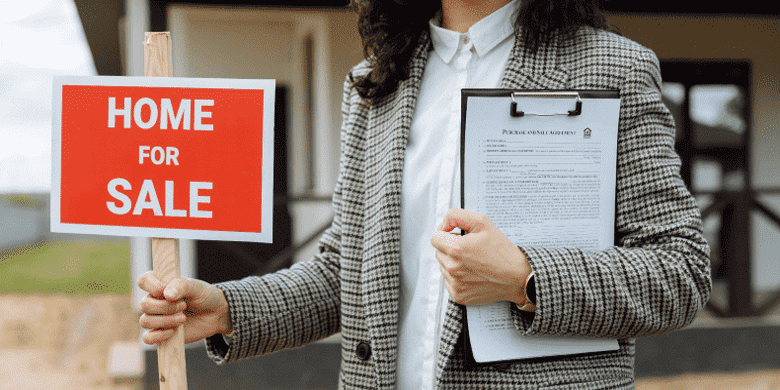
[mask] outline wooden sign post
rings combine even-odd
[[[159,382],[161,390],[187,390],[186,366],[184,344],[184,333],[183,324],[176,329],[173,337],[157,346]],[[178,246],[178,240],[170,238],[152,238],[153,272],[158,279],[166,284],[175,278],[180,276],[180,260]]]
[[[161,390],[183,390],[187,388],[186,367],[184,344],[184,330],[182,325],[177,328],[172,338],[158,345],[158,377]],[[172,77],[172,45],[170,32],[146,32],[144,43],[144,76],[149,77]],[[178,240],[171,238],[152,238],[152,248],[153,270],[155,277],[165,284],[176,278],[181,276]]]

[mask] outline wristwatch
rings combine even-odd
[[[516,304],[518,308],[523,311],[534,312],[535,310],[536,301],[535,278],[535,274],[531,272],[524,283],[524,287],[521,292],[522,296],[522,302],[525,304]]]
[[[535,278],[535,274],[532,272],[527,279],[525,285],[526,298],[533,304],[536,305],[536,301]]]

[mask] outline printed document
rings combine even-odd
[[[588,250],[601,250],[613,245],[614,239],[617,132],[620,101],[616,93],[580,93],[581,111],[578,115],[564,115],[575,106],[573,98],[535,96],[514,98],[526,115],[510,116],[510,105],[513,99],[507,90],[464,90],[464,116],[462,126],[462,196],[464,209],[487,215],[514,244],[527,247],[555,248],[566,247]],[[518,332],[511,316],[509,301],[467,308],[468,331],[474,358],[478,363],[557,355],[589,353],[619,349],[615,339],[576,337],[527,337]]]

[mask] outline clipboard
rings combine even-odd
[[[552,248],[569,246],[589,250],[601,250],[614,244],[615,195],[618,121],[620,105],[619,90],[547,90],[463,89],[461,113],[461,208],[487,215],[512,242],[519,246]],[[493,304],[466,308],[464,315],[464,347],[467,363],[479,365],[512,362],[526,359],[610,352],[619,349],[618,340],[572,336],[523,336],[516,329],[511,312],[510,302],[498,302]],[[535,313],[524,313],[525,320],[532,321]],[[544,300],[544,293],[540,290],[538,299]]]

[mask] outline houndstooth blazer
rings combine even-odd
[[[533,53],[517,38],[503,77],[502,87],[526,89],[619,89],[621,100],[619,127],[616,205],[616,245],[601,252],[587,252],[576,248],[554,249],[522,247],[536,275],[538,297],[536,313],[524,313],[511,306],[518,332],[528,335],[582,335],[619,339],[620,350],[606,353],[527,360],[508,365],[478,366],[466,364],[462,340],[463,307],[450,300],[437,359],[437,386],[441,389],[580,389],[633,388],[634,338],[666,332],[689,324],[708,299],[711,287],[708,246],[702,237],[699,211],[679,175],[680,160],[673,150],[675,126],[659,95],[660,73],[657,59],[651,51],[613,33],[583,27],[574,37],[557,37]],[[395,387],[399,285],[401,183],[405,149],[421,78],[431,46],[428,34],[424,34],[412,60],[410,78],[402,82],[397,91],[373,106],[366,105],[346,81],[344,91],[340,171],[333,197],[334,221],[320,241],[320,253],[311,260],[270,275],[220,284],[228,300],[235,333],[229,348],[219,348],[213,338],[206,341],[210,357],[221,363],[300,346],[342,332],[341,389],[390,389]],[[355,76],[369,71],[365,62],[352,69]]]

